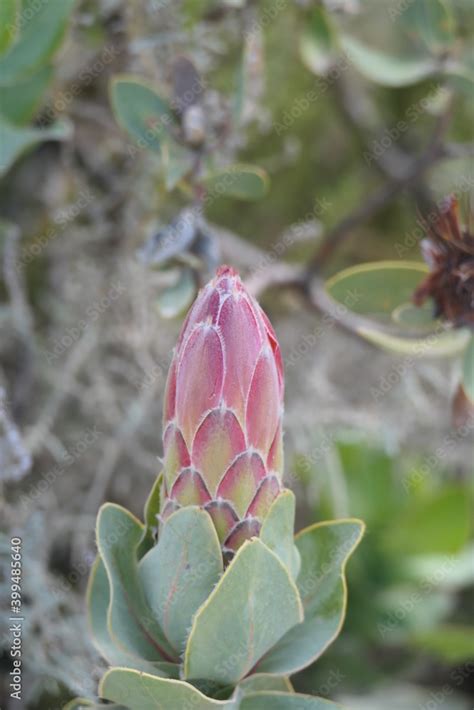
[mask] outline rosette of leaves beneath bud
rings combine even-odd
[[[174,511],[183,506],[194,505],[202,506],[211,516],[225,551],[232,554],[248,539],[259,534],[262,523],[272,503],[282,490],[282,446],[283,378],[281,354],[273,328],[261,308],[245,289],[239,277],[230,268],[222,267],[214,280],[201,291],[183,327],[169,372],[165,399],[164,422],[164,499],[161,519],[165,520]]]
[[[346,612],[345,564],[360,540],[364,526],[357,519],[315,524],[292,537],[295,503],[292,491],[283,491],[273,502],[258,536],[244,542],[226,568],[216,529],[208,512],[197,506],[184,507],[172,513],[161,526],[158,542],[154,544],[155,517],[158,511],[160,484],[156,484],[147,503],[144,524],[119,505],[105,503],[99,514],[97,526],[98,556],[89,579],[88,602],[90,625],[95,646],[111,666],[99,685],[99,697],[114,703],[113,707],[135,710],[154,710],[158,707],[238,710],[328,710],[337,706],[326,700],[294,693],[289,676],[314,662],[338,635]],[[81,698],[70,703],[67,710],[105,707],[93,699]],[[295,548],[301,563],[295,566]]]
[[[119,505],[107,504],[100,509],[97,524],[98,556],[91,573],[88,592],[89,619],[95,645],[111,667],[100,682],[99,697],[118,709],[153,710],[159,707],[177,710],[323,710],[335,707],[332,702],[294,693],[288,676],[313,663],[339,634],[346,608],[345,564],[361,538],[364,525],[356,519],[315,524],[294,537],[295,495],[281,486],[282,464],[281,427],[283,384],[280,351],[271,325],[233,272],[224,268],[199,297],[184,326],[171,367],[165,402],[164,472],[155,483],[145,507],[143,523]],[[68,710],[103,706],[88,698],[72,701]],[[161,520],[157,536],[157,517]]]

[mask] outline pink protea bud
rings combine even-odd
[[[281,490],[283,458],[282,453],[283,373],[280,349],[271,324],[259,305],[246,290],[237,273],[229,267],[220,267],[215,278],[202,289],[188,315],[181,332],[168,375],[164,411],[164,492],[162,510],[162,519],[181,506],[196,505],[204,506],[213,519],[224,549],[234,551],[248,538],[258,534],[261,524],[270,506]]]

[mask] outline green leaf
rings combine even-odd
[[[368,315],[384,323],[391,323],[395,319],[399,318],[399,309],[411,301],[414,292],[428,272],[428,267],[422,263],[407,261],[381,261],[360,264],[343,270],[332,277],[327,281],[325,286],[327,291],[332,298],[348,308],[353,312],[362,315]],[[437,322],[432,319],[432,324]]]
[[[262,656],[291,628],[303,619],[303,612],[297,588],[277,556],[257,538],[245,543],[239,550],[220,581],[195,617],[188,641],[184,661],[184,678],[207,678],[223,684],[235,684],[248,674]]]
[[[244,695],[257,692],[264,691],[292,692],[293,689],[289,680],[284,676],[280,676],[268,674],[253,674],[241,681],[238,686],[238,690]]]
[[[415,635],[411,637],[411,642],[418,648],[429,654],[436,656],[442,661],[449,664],[458,665],[474,660],[474,627],[455,625],[442,625],[434,629],[416,633]]]
[[[130,654],[117,645],[111,636],[108,624],[108,613],[110,602],[110,586],[106,570],[101,557],[97,556],[90,573],[86,598],[88,611],[89,624],[93,641],[96,648],[109,664],[124,666],[156,675],[169,678],[179,678],[179,665],[166,663],[151,663]]]
[[[268,191],[268,176],[264,170],[252,165],[237,164],[221,171],[208,175],[203,182],[208,192],[208,198],[214,198],[219,196],[232,197],[243,200],[252,201],[262,199]]]
[[[37,2],[30,0],[22,5],[22,23],[20,36],[5,55],[0,58],[0,81],[2,85],[14,83],[23,77],[33,72],[41,65],[47,63],[59,46],[66,30],[68,19],[75,0],[64,0],[53,2]]]
[[[326,290],[331,298],[355,314],[370,317],[374,324],[367,319],[363,322],[355,322],[354,326],[357,333],[372,343],[388,350],[414,356],[448,356],[458,353],[464,349],[468,335],[467,331],[459,329],[447,331],[442,324],[433,317],[430,318],[429,305],[417,308],[410,303],[413,294],[421,281],[429,271],[425,264],[407,261],[381,261],[362,264],[343,270],[327,281]],[[425,337],[413,337],[421,334]],[[386,330],[390,327],[393,333]]]
[[[432,57],[422,57],[412,58],[392,56],[378,50],[368,47],[351,36],[341,35],[342,46],[347,55],[349,60],[360,73],[373,82],[389,87],[401,87],[414,84],[434,74],[439,68],[437,63]]]
[[[139,581],[136,552],[143,533],[143,525],[125,509],[113,504],[105,504],[100,509],[97,521],[97,545],[107,571],[111,592],[111,601],[108,612],[108,623],[110,636],[128,652],[150,661],[167,661],[176,662],[175,654],[146,602],[144,592]]]
[[[169,137],[167,140],[162,142],[161,146],[163,167],[165,175],[165,186],[168,191],[173,190],[176,186],[191,170],[195,161],[195,156],[189,149],[181,146]]]
[[[453,554],[458,553],[467,541],[469,533],[469,503],[464,491],[460,488],[446,488],[429,497],[426,501],[415,500],[407,511],[399,514],[396,525],[390,526],[385,536],[385,544],[391,550],[403,555],[440,554]]]
[[[308,69],[317,75],[325,75],[331,68],[336,58],[338,50],[338,46],[336,33],[329,16],[327,12],[323,7],[319,5],[313,9],[309,25],[303,32],[300,42],[300,54],[303,62]]]
[[[296,543],[301,556],[301,569],[297,582],[305,612],[304,621],[290,630],[266,655],[255,668],[257,672],[292,674],[314,662],[335,639],[341,630],[346,611],[347,593],[344,571],[347,561],[360,541],[365,527],[361,521],[349,519],[340,521],[320,523],[305,529],[296,536]]]
[[[182,268],[177,283],[163,290],[157,295],[156,304],[159,312],[162,317],[167,319],[174,318],[187,311],[196,296],[197,286],[193,270],[190,268]]]
[[[464,350],[469,339],[469,331],[465,329],[455,329],[447,331],[442,331],[425,338],[412,338],[393,336],[377,329],[365,326],[360,326],[356,328],[358,334],[370,342],[388,351],[407,355],[411,357],[450,357],[458,354]]]
[[[17,15],[18,7],[17,0],[0,0],[0,55],[6,51],[16,37],[17,31]]]
[[[473,403],[474,401],[474,335],[471,335],[469,343],[464,354],[462,382],[463,388],[466,394]]]
[[[9,121],[14,124],[23,124],[27,123],[31,120],[35,113],[46,89],[51,80],[53,71],[51,66],[45,65],[32,75],[12,85],[0,86],[0,113]]]
[[[324,699],[307,695],[278,692],[257,692],[243,698],[240,705],[240,710],[327,710],[341,708],[341,706]]]
[[[294,690],[288,677],[268,674],[252,674],[241,681],[235,689],[232,685],[222,687],[212,695],[217,699],[225,699],[229,697],[234,689],[234,697],[238,699],[250,694],[263,691],[275,691],[289,693],[294,693]]]
[[[163,471],[156,478],[145,504],[143,512],[143,519],[145,522],[141,539],[137,549],[137,559],[141,560],[144,555],[152,548],[155,543],[155,538],[158,528],[158,517],[160,510],[161,492],[161,488],[163,484]]]
[[[133,670],[118,668],[113,668],[106,673],[100,684],[99,692],[101,697],[117,702],[124,703],[129,710],[177,710],[181,708],[189,708],[193,710],[214,710],[220,708],[224,710],[237,710],[237,704],[234,700],[225,701],[211,700],[191,685],[182,681],[163,679]]]
[[[392,317],[395,322],[407,328],[413,328],[418,331],[423,330],[432,330],[435,322],[433,318],[433,305],[430,301],[426,301],[420,308],[412,303],[403,303],[392,311]]]
[[[273,503],[262,525],[260,533],[260,538],[264,544],[279,557],[282,562],[289,571],[294,580],[297,578],[300,568],[300,558],[299,553],[294,543],[295,505],[295,497],[292,491],[284,490]]]
[[[146,501],[144,509],[144,526],[142,536],[137,551],[138,561],[152,548],[155,542],[155,534],[158,528],[158,516],[160,512],[161,497],[161,493],[163,481],[163,471],[157,477]]]
[[[139,565],[139,573],[147,601],[165,634],[175,649],[179,652],[183,650],[193,618],[199,608],[206,600],[217,583],[223,571],[223,563],[222,552],[215,528],[208,513],[196,507],[184,507],[171,515],[162,527],[158,544],[147,553]]]
[[[71,135],[71,127],[69,123],[63,122],[59,122],[47,128],[43,129],[24,127],[16,127],[9,123],[0,116],[0,176],[6,173],[16,160],[23,154],[39,143],[50,140],[67,140]]]
[[[86,598],[91,633],[94,644],[102,656],[111,664],[129,665],[128,660],[132,657],[127,654],[116,646],[110,635],[107,623],[107,617],[110,601],[110,587],[105,567],[101,558],[97,556],[90,573]]]
[[[161,142],[175,121],[170,106],[151,86],[136,78],[124,76],[116,76],[111,83],[111,103],[116,118],[121,127],[130,134],[141,148],[148,148],[155,151],[159,151]]]
[[[160,472],[155,481],[144,506],[144,520],[146,528],[151,529],[156,528],[158,523],[157,517],[160,513],[161,497],[161,492],[163,481],[163,472]]]
[[[454,42],[454,23],[452,15],[446,4],[440,0],[412,0],[401,15],[402,21],[407,29],[417,37],[421,38],[431,51],[438,52],[445,50]]]

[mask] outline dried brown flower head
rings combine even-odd
[[[423,256],[431,271],[415,291],[413,298],[415,305],[422,305],[427,298],[431,297],[435,304],[435,315],[457,327],[466,326],[474,328],[474,232],[472,228],[472,214],[469,209],[465,225],[461,224],[458,201],[455,196],[450,196],[439,209],[433,221],[423,220],[427,235],[421,244]]]

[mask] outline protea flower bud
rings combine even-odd
[[[180,506],[197,505],[204,507],[212,517],[224,550],[235,551],[247,539],[258,534],[263,520],[270,506],[281,490],[282,464],[282,443],[283,377],[281,353],[273,328],[261,308],[246,290],[237,273],[229,267],[221,267],[216,276],[199,294],[184,323],[169,371],[165,397],[164,420],[164,491],[161,518],[165,519]]]

